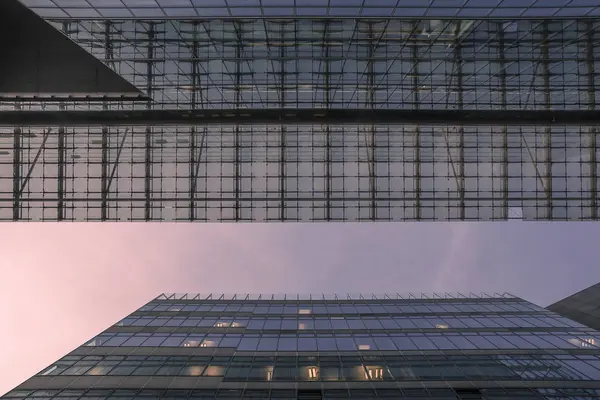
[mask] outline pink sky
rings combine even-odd
[[[436,291],[508,291],[544,306],[600,280],[600,271],[597,267],[594,239],[600,237],[600,226],[596,224],[493,223],[489,224],[446,223],[344,224],[189,224],[31,223],[15,224],[7,223],[0,232],[0,318],[3,323],[0,332],[0,394],[11,389],[162,292],[339,293],[429,292]],[[544,286],[538,283],[543,276]]]

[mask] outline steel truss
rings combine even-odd
[[[54,21],[63,32],[145,92],[151,101],[111,98],[68,99],[0,98],[0,220],[137,220],[230,221],[411,220],[598,219],[598,123],[597,97],[600,23],[595,20],[448,21],[383,19],[217,20],[184,21]]]

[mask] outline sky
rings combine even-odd
[[[163,292],[242,293],[332,293],[508,292],[544,306],[600,281],[600,269],[597,264],[600,223],[516,222],[483,223],[337,223],[273,224],[73,223],[6,223],[0,231],[0,357],[0,394],[8,391]]]

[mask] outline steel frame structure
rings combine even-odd
[[[600,40],[598,20],[465,20],[333,19],[261,19],[52,21],[55,26],[138,87],[144,88],[149,100],[0,98],[0,220],[348,221],[355,220],[504,220],[509,219],[598,220],[598,96]]]

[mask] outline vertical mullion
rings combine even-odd
[[[285,125],[281,124],[280,127],[280,159],[279,161],[280,165],[279,178],[280,216],[279,220],[284,221],[286,217],[285,212],[285,181],[286,169],[285,165],[286,161],[285,153],[286,149],[286,130]],[[280,62],[280,107],[282,111],[285,106],[285,76],[286,72],[285,65],[285,46],[280,46],[279,56]],[[283,43],[285,33],[283,24],[280,25],[280,42]],[[294,27],[295,37],[297,34],[297,20]],[[295,42],[297,47],[297,37],[296,38]]]
[[[196,219],[195,206],[196,184],[196,163],[200,163],[199,156],[195,162],[196,154],[196,137],[195,126],[191,126],[190,131],[190,147],[189,151],[190,157],[189,173],[190,177],[189,186],[189,215],[190,221],[194,221]],[[192,66],[191,77],[192,81],[191,108],[195,110],[197,105],[198,68],[198,22],[193,22],[193,29],[192,60]]]
[[[546,215],[547,219],[552,219],[553,215],[552,190],[552,161],[551,128],[548,124],[545,129],[545,138],[546,144],[545,148],[546,158],[546,164],[545,168],[546,176],[545,178],[546,182],[545,188],[547,213]],[[544,104],[546,110],[551,110],[550,81],[549,60],[549,41],[548,22],[547,20],[542,23],[543,36],[542,43],[543,77],[544,85]]]
[[[415,174],[414,181],[415,191],[415,219],[420,221],[422,217],[421,194],[421,139],[420,124],[415,124]],[[413,67],[412,65],[413,81],[412,89],[413,95],[413,108],[418,112],[420,105],[420,99],[418,87],[419,83],[419,71],[418,48],[418,44],[415,40],[412,46],[412,59]],[[416,21],[412,30],[413,32],[417,30],[418,23]]]
[[[457,181],[459,193],[459,198],[460,220],[465,220],[465,172],[464,149],[465,144],[464,141],[464,127],[461,123],[458,128],[459,132],[459,165]],[[462,44],[458,38],[455,44],[455,50],[454,55],[456,67],[457,81],[457,107],[461,112],[463,109],[463,85],[462,54]],[[460,21],[457,25],[457,33],[460,32]]]
[[[500,92],[501,109],[505,112],[507,107],[506,84],[506,75],[504,31],[503,24],[502,22],[498,22],[498,46],[499,68]],[[502,146],[503,158],[503,182],[502,186],[503,192],[503,206],[502,210],[503,214],[503,219],[509,219],[509,201],[508,196],[509,192],[508,151],[508,130],[507,125],[502,125],[502,138],[503,142]]]
[[[240,212],[240,198],[241,194],[240,185],[240,142],[239,137],[240,133],[239,124],[236,123],[234,131],[234,144],[235,158],[234,162],[235,174],[234,188],[235,194],[235,213],[234,218],[237,222],[241,219]],[[235,21],[234,24],[237,33],[236,50],[235,75],[235,110],[240,110],[241,92],[240,93],[241,79],[241,51],[242,41],[239,22]]]
[[[152,130],[150,126],[147,126],[145,132],[145,217],[144,217],[147,222],[151,219],[151,191],[152,187],[151,183],[152,177],[152,146],[151,137]],[[154,48],[155,33],[154,30],[154,22],[150,22],[148,32],[147,67],[146,76],[148,97],[151,98],[153,89],[153,70]],[[151,100],[148,100],[146,108],[150,110],[152,106]]]
[[[590,139],[589,152],[590,159],[589,163],[591,184],[590,186],[591,196],[591,220],[598,220],[598,203],[597,170],[598,166],[597,161],[597,130],[595,126],[589,128]],[[594,49],[594,32],[593,21],[587,21],[587,43],[586,48],[588,88],[588,108],[593,112],[596,108],[596,94],[594,78],[595,76]]]
[[[376,165],[375,160],[376,142],[375,144],[376,136],[375,124],[371,124],[370,129],[371,139],[370,158],[367,162],[370,164],[369,173],[370,194],[371,198],[370,215],[371,220],[376,220],[377,215],[376,210]],[[375,49],[373,23],[369,22],[369,49],[367,62],[368,64],[368,84],[369,88],[368,95],[368,102],[371,109],[375,110],[375,81],[374,60],[373,60]],[[369,152],[367,148],[367,156]]]
[[[14,128],[13,135],[13,221],[19,220],[21,216],[21,207],[20,200],[22,192],[21,191],[21,174],[22,164],[21,160],[22,136],[22,129],[18,126]],[[22,106],[17,102],[15,105],[15,110],[20,111]]]
[[[57,220],[61,222],[64,218],[64,189],[65,173],[66,161],[65,157],[66,149],[65,140],[66,142],[65,133],[65,129],[63,125],[58,128],[58,160],[57,164],[58,169],[57,184]],[[59,111],[64,111],[66,106],[62,102],[59,106]]]
[[[102,127],[102,140],[101,172],[101,221],[107,220],[108,216],[108,171],[109,167],[108,162],[108,128]],[[104,40],[105,42],[105,59],[109,60],[113,58],[111,37],[110,32],[111,22],[106,19],[105,24]],[[108,104],[105,100],[103,103],[103,110],[108,110]]]
[[[329,123],[327,123],[325,131],[326,131],[326,172],[325,170],[326,212],[325,219],[330,222],[331,219],[331,162],[332,164],[331,155],[331,132]],[[330,45],[328,38],[329,34],[329,21],[325,21],[324,34],[324,47],[325,69],[324,77],[325,95],[325,108],[329,109],[331,105],[330,92],[330,59],[329,55]]]

